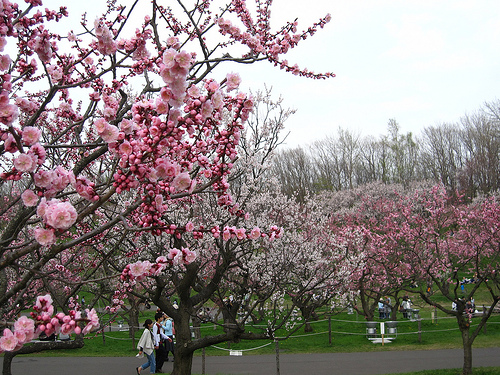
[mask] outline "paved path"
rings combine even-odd
[[[434,369],[453,368],[462,368],[463,354],[461,350],[449,349],[451,350],[394,351],[359,353],[299,354],[280,354],[280,375],[375,375]],[[135,368],[145,360],[132,357],[33,357],[19,356],[14,359],[12,367],[12,375],[57,375],[61,374],[80,375],[92,375],[96,374],[113,375],[135,375]],[[237,375],[241,374],[250,375],[276,375],[276,359],[274,355],[244,355],[240,357],[229,356],[211,356],[206,358],[206,375],[226,374]],[[473,367],[500,366],[500,348],[473,349]],[[193,365],[193,373],[201,374],[201,357],[195,357]],[[164,365],[163,371],[167,373],[172,369],[173,364],[167,361]],[[145,370],[142,374],[146,375],[150,372]]]

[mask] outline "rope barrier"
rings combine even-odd
[[[287,336],[275,337],[279,339],[292,338],[304,337],[318,335],[328,333],[328,331],[324,331],[324,332],[313,333],[300,335]]]
[[[119,338],[106,335],[103,335],[107,338],[117,340],[133,340],[130,338]]]
[[[246,351],[250,351],[259,349],[267,346],[273,343],[271,342],[268,343],[263,345],[262,345],[258,347],[247,349],[239,349],[237,350],[243,352]],[[210,346],[212,347],[220,350],[227,351],[232,351],[235,349],[229,349],[223,348],[213,345]]]

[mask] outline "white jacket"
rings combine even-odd
[[[140,351],[142,347],[142,351],[148,355],[152,355],[150,354],[153,353],[154,349],[154,345],[152,332],[148,329],[146,328],[143,332],[143,333],[138,343],[137,348]]]

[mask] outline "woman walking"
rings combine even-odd
[[[140,375],[142,370],[150,367],[150,373],[155,375],[156,365],[154,351],[156,344],[155,345],[153,334],[151,330],[153,326],[153,321],[150,319],[146,319],[144,325],[145,328],[137,346],[140,356],[142,353],[146,354],[148,361],[141,366],[137,367],[136,370],[137,374]]]

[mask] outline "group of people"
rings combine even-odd
[[[390,319],[392,311],[391,298],[386,296],[384,299],[380,299],[378,303],[379,319]],[[401,303],[399,311],[403,313],[403,318],[411,318],[412,305],[409,296],[404,296]]]
[[[165,361],[169,361],[169,353],[172,353],[172,361],[174,361],[174,327],[172,319],[162,312],[158,310],[155,316],[155,323],[150,319],[146,319],[144,325],[144,330],[137,347],[139,351],[139,355],[145,354],[148,361],[141,366],[136,368],[136,372],[140,375],[141,371],[149,367],[151,374],[158,373],[162,373],[162,367]]]
[[[390,297],[385,297],[385,299],[380,299],[378,303],[379,318],[382,319],[390,319],[392,310],[391,305],[391,301]]]

